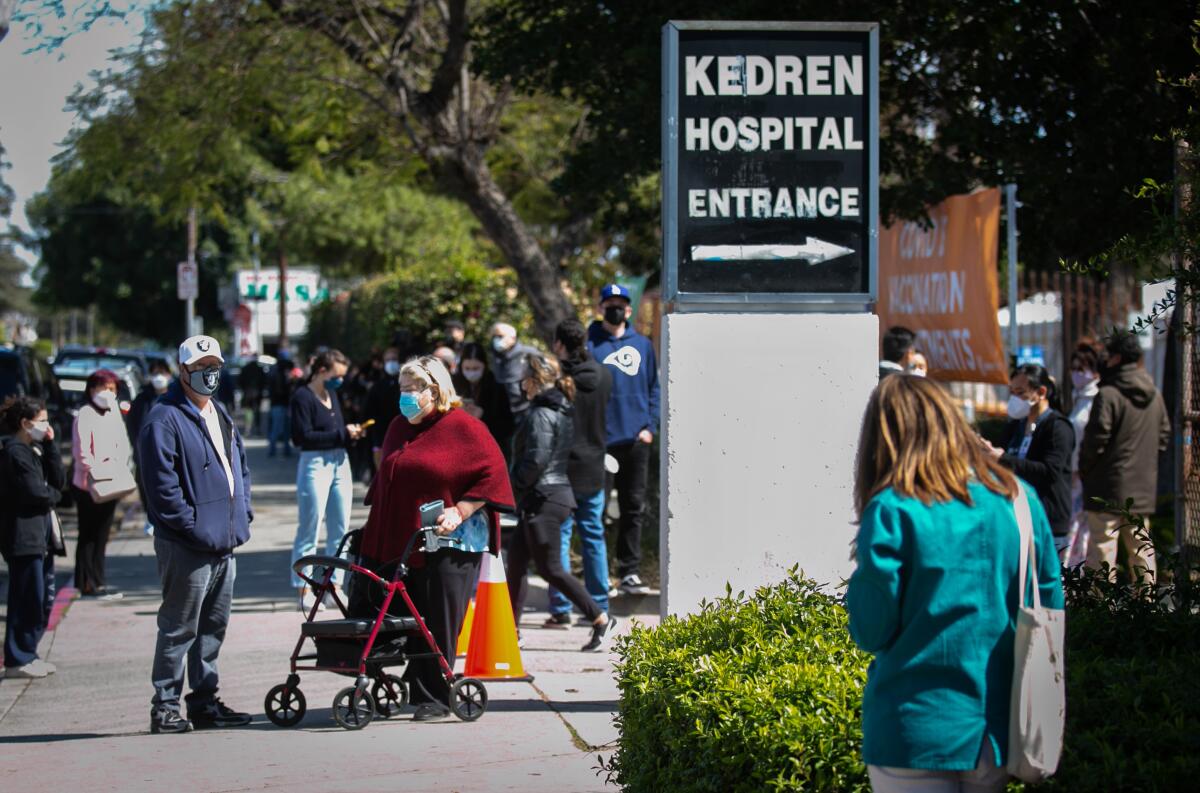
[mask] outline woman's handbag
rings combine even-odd
[[[1032,521],[1027,494],[1023,485],[1019,485],[1020,491],[1014,505],[1020,536],[1020,553],[1017,622],[1014,649],[1014,668],[1011,695],[1007,771],[1024,782],[1039,782],[1051,776],[1057,768],[1061,755],[1065,717],[1064,637],[1065,631],[1065,614],[1063,610],[1042,607],[1037,577],[1037,563]],[[1032,583],[1032,606],[1025,606],[1027,571]]]
[[[66,546],[65,537],[60,520],[55,509],[50,511],[50,528],[51,550],[55,556],[64,557],[68,556]]]
[[[94,502],[98,504],[118,500],[135,490],[137,486],[132,474],[127,467],[112,461],[108,461],[102,466],[94,466],[88,474],[88,490]]]

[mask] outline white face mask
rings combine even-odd
[[[34,422],[28,430],[30,436],[34,442],[41,442],[49,432],[50,426],[48,421]]]
[[[462,368],[461,372],[463,376],[467,381],[472,383],[477,382],[482,378],[485,370],[482,368],[474,368],[472,369]]]
[[[170,378],[167,374],[155,374],[150,377],[150,382],[153,388],[157,391],[162,391],[166,389],[170,382]]]
[[[386,374],[393,377],[398,375],[401,369],[401,363],[397,360],[388,359],[384,363],[384,370]]]
[[[1081,390],[1087,387],[1087,386],[1098,378],[1097,374],[1088,370],[1076,370],[1071,372],[1072,384],[1076,390]]]
[[[1024,399],[1015,395],[1010,395],[1007,406],[1007,414],[1010,419],[1017,420],[1025,419],[1030,415],[1032,404]]]
[[[498,353],[503,353],[510,349],[515,342],[515,338],[511,344],[507,338],[499,336],[494,336],[491,343],[494,350]]]
[[[110,390],[104,390],[93,395],[92,400],[93,405],[100,409],[109,410],[113,409],[117,407],[117,395]]]

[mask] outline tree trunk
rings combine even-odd
[[[564,319],[574,316],[575,312],[562,287],[556,263],[551,262],[523,220],[519,217],[503,189],[495,182],[482,154],[473,147],[458,150],[453,160],[440,163],[438,170],[452,172],[446,174],[456,185],[457,191],[483,226],[486,233],[495,242],[518,275],[519,281],[530,302],[539,333],[547,343],[552,342],[556,325]]]

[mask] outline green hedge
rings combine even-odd
[[[852,645],[842,604],[793,572],[784,583],[706,603],[697,615],[668,619],[654,629],[637,626],[618,642],[619,743],[605,765],[611,779],[630,791],[867,791],[869,786],[861,759],[861,694],[870,658]],[[1200,612],[1190,591],[1171,610],[1163,602],[1179,595],[1171,585],[1153,592],[1109,583],[1094,572],[1067,575],[1067,718],[1063,757],[1057,774],[1035,790],[1081,793],[1120,791],[1158,793],[1200,789]]]
[[[765,790],[866,791],[869,787],[861,760],[860,707],[869,656],[856,649],[848,635],[846,613],[839,602],[793,572],[784,583],[760,589],[750,597],[731,594],[703,605],[698,614],[682,618],[669,617],[656,629],[637,626],[617,643],[621,658],[616,671],[622,699],[617,720],[621,733],[619,746],[606,765],[612,779],[631,791],[761,791]]]
[[[411,333],[415,344],[428,347],[443,337],[443,321],[454,318],[464,321],[467,340],[487,342],[493,322],[503,321],[512,324],[527,342],[536,343],[531,311],[512,270],[493,269],[480,264],[465,264],[453,267],[413,266],[374,278],[343,296],[314,306],[310,315],[306,347],[310,350],[321,344],[336,347],[356,359],[389,345],[396,331],[404,329]]]

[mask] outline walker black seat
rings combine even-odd
[[[349,618],[306,622],[301,624],[301,635],[308,637],[353,637],[370,635],[375,620],[368,618]],[[380,632],[392,632],[416,630],[418,625],[413,617],[397,617],[389,616],[384,618]]]

